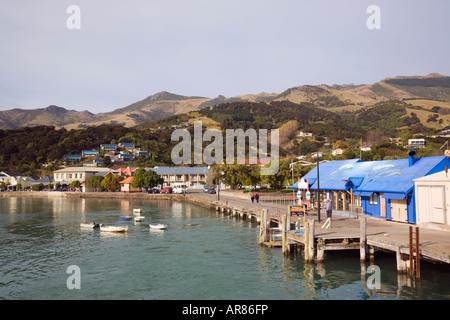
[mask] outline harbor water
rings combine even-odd
[[[328,252],[323,263],[305,264],[301,256],[282,256],[281,249],[258,245],[259,225],[255,222],[232,218],[194,205],[167,200],[88,199],[11,197],[0,199],[0,298],[13,300],[58,299],[112,300],[116,299],[213,300],[299,300],[342,299],[355,300],[378,299],[450,299],[449,269],[444,266],[422,263],[422,279],[417,283],[400,281],[396,269],[395,256],[377,251],[374,262],[380,269],[380,287],[369,289],[367,283],[370,275],[365,272],[369,262],[361,266],[358,252]],[[80,229],[80,223],[93,221],[107,225],[129,225],[128,233],[106,233],[96,229]],[[131,214],[134,208],[141,208],[145,222],[121,221],[120,216]],[[68,280],[72,275],[70,266],[78,267],[80,288],[69,288]],[[167,230],[151,230],[148,225],[153,222],[168,224]]]

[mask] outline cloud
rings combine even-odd
[[[71,109],[105,112],[125,106],[157,92],[165,90],[179,94],[214,97],[220,94],[227,96],[265,91],[280,92],[290,87],[306,84],[368,83],[401,73],[405,75],[435,72],[450,73],[445,54],[449,50],[446,33],[449,28],[449,20],[442,16],[450,8],[446,2],[435,2],[427,7],[407,1],[380,2],[382,21],[381,30],[370,31],[366,27],[368,1],[296,1],[290,0],[272,1],[230,0],[209,1],[203,0],[133,1],[76,1],[81,10],[81,30],[68,30],[66,26],[67,8],[72,1],[45,0],[41,1],[5,1],[0,3],[0,88],[2,92],[0,111],[14,107],[35,108],[55,104]],[[415,40],[418,34],[422,36],[420,46]]]

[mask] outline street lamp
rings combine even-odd
[[[320,209],[320,187],[319,170],[319,151],[317,151],[317,190],[318,208],[318,222],[321,222]]]

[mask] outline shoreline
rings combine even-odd
[[[0,198],[24,197],[35,198],[64,198],[73,199],[80,198],[117,199],[131,199],[154,200],[170,200],[182,202],[186,202],[200,206],[209,209],[214,209],[214,200],[208,199],[207,197],[197,196],[202,193],[186,194],[187,195],[178,194],[150,194],[142,192],[129,193],[115,192],[77,192],[45,191],[16,191],[12,192],[0,192]]]

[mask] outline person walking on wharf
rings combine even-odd
[[[325,207],[327,215],[327,218],[325,222],[322,226],[322,228],[331,228],[332,209],[332,204],[331,199],[327,199],[326,204],[325,202]]]
[[[331,199],[327,199],[325,206],[326,211],[327,215],[327,218],[332,218],[332,204]]]

